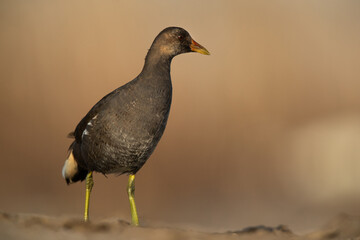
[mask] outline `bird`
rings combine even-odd
[[[93,172],[105,174],[129,174],[127,187],[131,216],[131,225],[139,226],[138,216],[135,203],[135,175],[150,157],[162,136],[166,126],[172,100],[172,85],[170,73],[170,68],[173,57],[183,53],[194,52],[206,55],[210,55],[209,51],[194,40],[186,30],[180,27],[167,27],[157,35],[147,53],[144,65],[139,75],[124,85],[107,94],[91,108],[74,129],[68,136],[74,139],[69,148],[68,155],[62,170],[62,174],[67,184],[85,180],[86,187],[84,221],[89,221],[89,209],[90,195],[94,184]]]

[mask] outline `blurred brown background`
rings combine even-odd
[[[180,26],[188,30],[194,39],[206,47],[213,55],[186,54],[175,58],[172,67],[172,77],[174,90],[173,103],[167,129],[155,152],[137,176],[136,191],[138,210],[143,223],[212,230],[237,229],[256,224],[276,225],[282,223],[300,232],[318,227],[324,220],[341,212],[360,215],[360,95],[360,2],[355,0],[291,1],[159,1],[25,1],[0,1],[0,155],[0,211],[83,216],[84,184],[66,185],[60,173],[71,141],[66,136],[87,112],[102,96],[135,77],[141,70],[146,53],[155,36],[166,26]],[[91,203],[91,217],[96,218],[118,217],[128,220],[130,216],[126,190],[127,177],[103,176],[97,173]]]

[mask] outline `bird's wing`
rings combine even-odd
[[[97,116],[97,114],[101,111],[102,107],[108,103],[111,100],[115,93],[118,89],[110,93],[105,96],[92,107],[91,109],[79,123],[76,128],[74,132],[72,132],[67,136],[74,138],[78,144],[82,142],[82,135],[90,121]]]

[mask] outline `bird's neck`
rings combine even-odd
[[[143,75],[148,75],[155,76],[153,75],[169,76],[170,78],[170,69],[171,63],[173,56],[167,55],[168,54],[163,54],[159,49],[155,49],[151,47],[147,54],[145,59],[145,63],[143,69],[141,73]]]

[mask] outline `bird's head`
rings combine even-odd
[[[154,41],[153,45],[155,45],[163,55],[167,55],[173,57],[180,54],[190,52],[197,52],[206,55],[210,55],[209,51],[204,47],[199,44],[194,40],[193,40],[188,32],[182,28],[178,27],[169,27],[160,32]]]

